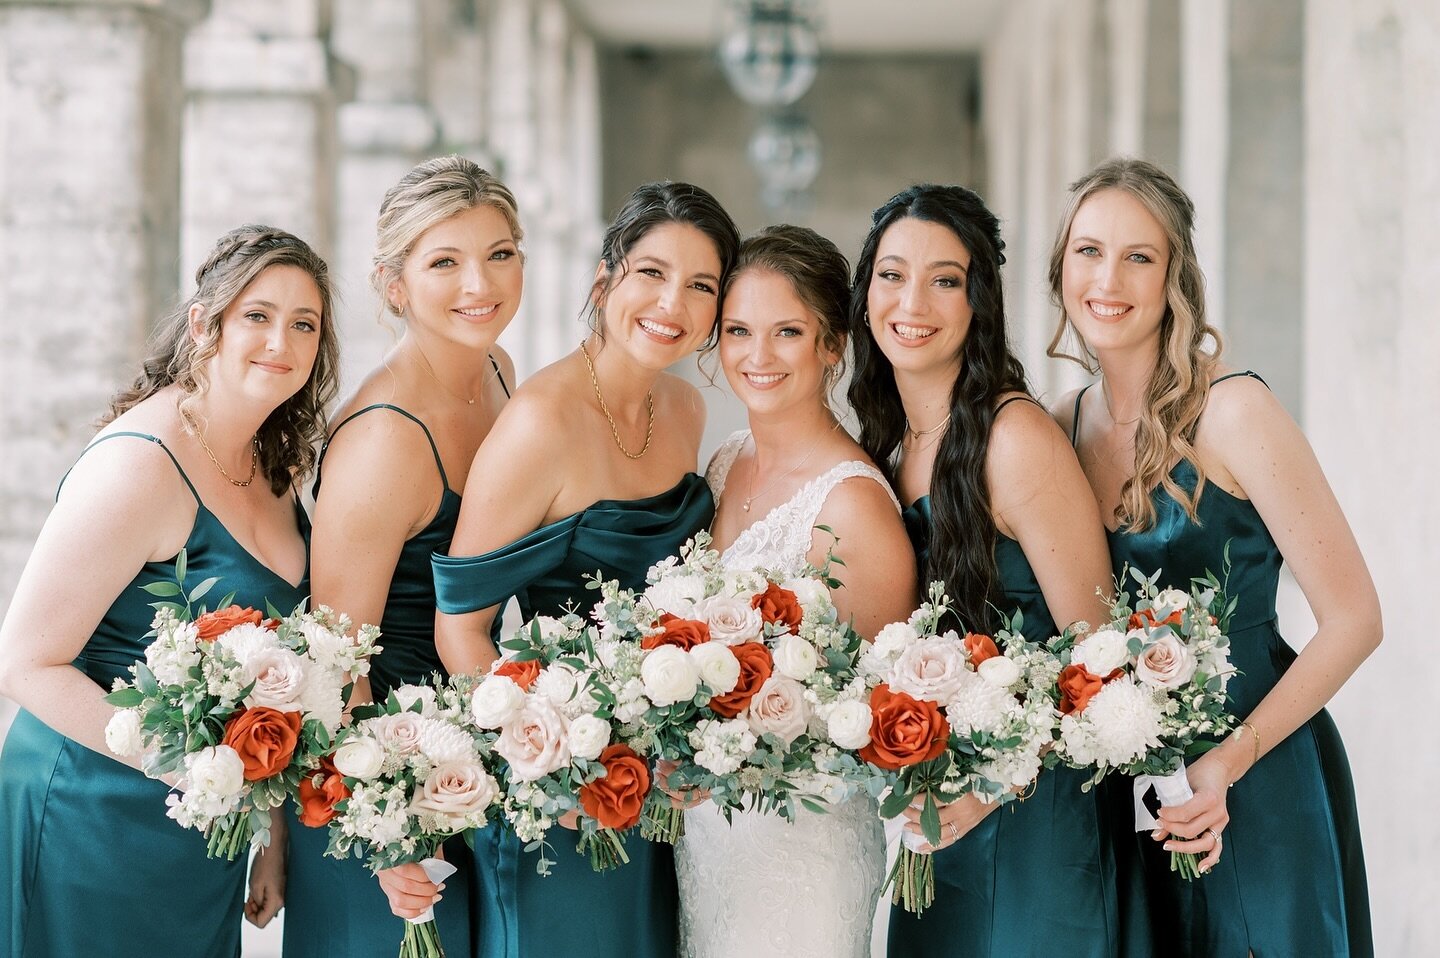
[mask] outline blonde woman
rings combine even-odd
[[[1191,577],[1224,573],[1228,550],[1229,591],[1238,601],[1229,638],[1237,673],[1228,685],[1239,730],[1187,767],[1195,798],[1160,812],[1162,827],[1121,849],[1120,862],[1138,870],[1158,954],[1185,956],[1294,954],[1344,956],[1372,955],[1366,884],[1352,781],[1337,729],[1323,706],[1382,639],[1380,605],[1365,562],[1313,452],[1292,419],[1256,374],[1223,366],[1218,337],[1205,318],[1203,279],[1193,246],[1193,204],[1167,173],[1144,161],[1115,158],[1076,182],[1052,250],[1048,279],[1062,316],[1050,354],[1059,356],[1067,329],[1079,336],[1080,360],[1101,380],[1057,404],[1056,417],[1070,434],[1107,524],[1114,567],[1163,572],[1162,585],[1188,589]],[[1275,598],[1281,562],[1288,562],[1320,625],[1299,655],[1277,632]],[[1203,879],[1186,882],[1170,871],[1163,848],[1200,853]]]

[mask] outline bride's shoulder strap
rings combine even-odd
[[[748,430],[738,430],[730,435],[715,451],[706,469],[705,477],[717,502],[724,489],[728,474],[750,434]]]

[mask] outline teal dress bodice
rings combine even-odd
[[[558,827],[550,836],[559,858],[548,879],[536,875],[534,856],[524,854],[520,842],[507,830],[488,828],[475,836],[475,872],[481,891],[481,942],[477,954],[486,958],[539,958],[580,953],[592,958],[673,958],[676,946],[678,898],[671,847],[648,842],[633,833],[625,843],[630,862],[611,872],[593,873],[587,858],[572,851],[574,842]],[[710,524],[715,504],[705,480],[692,473],[664,493],[639,500],[602,500],[573,515],[543,527],[501,549],[475,557],[433,556],[439,610],[453,615],[496,606],[515,596],[526,619],[538,614],[558,616],[573,606],[585,614],[594,603],[596,593],[586,589],[585,576],[598,574],[627,588],[642,588],[648,567],[679,550],[690,537]]]
[[[1367,888],[1353,784],[1341,737],[1325,709],[1270,751],[1226,794],[1230,821],[1224,831],[1224,855],[1208,876],[1186,883],[1168,869],[1168,856],[1145,834],[1126,836],[1117,857],[1135,862],[1129,870],[1142,876],[1157,953],[1176,956],[1283,955],[1369,956],[1373,954]],[[1209,482],[1203,489],[1195,521],[1159,486],[1151,493],[1157,521],[1146,531],[1111,531],[1108,541],[1117,577],[1127,565],[1149,575],[1161,571],[1160,586],[1189,590],[1191,579],[1212,572],[1226,583],[1227,594],[1238,601],[1229,629],[1231,662],[1239,670],[1229,683],[1230,712],[1243,719],[1280,680],[1296,656],[1277,628],[1276,593],[1283,556],[1254,505]],[[1194,494],[1197,472],[1188,460],[1180,460],[1170,474],[1181,489]],[[1078,434],[1080,401],[1077,397],[1073,438]],[[1231,565],[1225,581],[1224,554],[1228,544]]]
[[[1013,801],[993,811],[963,838],[935,854],[936,905],[919,917],[898,908],[890,909],[889,954],[920,958],[1038,958],[1058,954],[1107,958],[1120,954],[1114,866],[1098,795],[1080,791],[1087,776],[1075,770],[1058,768],[1042,772],[1025,802]],[[1020,611],[1025,638],[1042,643],[1058,632],[1037,579],[1018,542],[996,532],[997,605],[1008,617]],[[926,495],[905,509],[902,515],[916,553],[922,591],[927,582],[932,503]],[[999,622],[966,624],[972,628],[995,629]]]
[[[207,859],[205,837],[166,818],[167,785],[63,736],[23,709],[7,734],[0,762],[0,873],[10,877],[0,897],[0,951],[15,958],[93,955],[126,958],[179,954],[201,958],[232,958],[239,954],[246,862]],[[287,613],[307,598],[308,574],[293,586],[253,557],[205,506],[177,461],[175,465],[196,500],[196,516],[186,544],[188,585],[218,576],[215,597],[233,590],[235,603],[265,610],[267,603]],[[163,561],[146,563],[109,608],[73,664],[106,690],[143,656],[154,613],[146,584],[175,581],[175,556]],[[175,460],[157,437],[131,432],[113,432],[90,445],[122,438],[152,442]],[[295,519],[308,540],[308,523],[297,501]],[[77,569],[75,588],[85,589],[83,570]]]

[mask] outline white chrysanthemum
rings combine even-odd
[[[248,665],[252,657],[260,652],[280,647],[276,633],[261,626],[249,623],[244,623],[231,628],[214,641],[229,653],[242,668]]]
[[[1062,739],[1068,751],[1074,751],[1072,757],[1085,764],[1103,763],[1112,766],[1121,766],[1141,759],[1151,750],[1160,746],[1159,734],[1163,716],[1162,704],[1155,694],[1127,676],[1111,682],[1093,697],[1078,718],[1074,715],[1065,716],[1061,724]]]
[[[946,715],[952,729],[958,736],[967,737],[974,731],[998,732],[1020,709],[1013,695],[1004,688],[984,680],[975,673],[965,672],[956,691],[946,706]]]
[[[434,764],[474,762],[474,746],[472,736],[457,726],[435,719],[425,719],[420,730],[419,750]]]
[[[644,597],[654,608],[684,618],[692,617],[695,604],[705,597],[705,580],[697,575],[681,573],[667,576],[645,590]]]
[[[343,675],[337,672],[328,671],[310,675],[301,691],[299,703],[305,717],[319,722],[333,735],[342,723],[344,706],[343,689]]]

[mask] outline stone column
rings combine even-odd
[[[577,317],[583,307],[593,272],[599,259],[607,212],[603,207],[603,196],[600,79],[595,41],[584,32],[576,31],[570,40],[570,72],[567,96],[570,115],[569,146],[570,179],[567,191],[572,214],[572,225],[569,233],[568,270],[563,288],[573,301],[562,302],[563,318]]]
[[[115,387],[134,372],[151,324],[174,305],[179,206],[181,46],[185,26],[203,13],[204,3],[185,1],[37,3],[0,1],[0,264],[0,539],[0,615],[4,612],[20,570],[52,502],[58,479],[86,442]]]
[[[1229,100],[1227,53],[1229,0],[1181,0],[1181,110],[1179,179],[1196,206],[1196,249],[1207,279],[1207,293],[1209,321],[1223,330],[1225,322],[1225,185],[1229,133],[1227,108]]]

